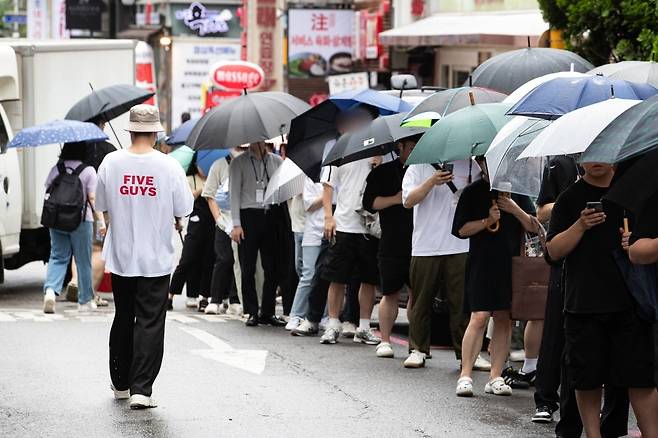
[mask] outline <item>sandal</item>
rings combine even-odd
[[[460,397],[473,397],[473,382],[472,378],[468,377],[462,377],[457,381],[456,395]]]
[[[485,393],[497,395],[502,396],[508,396],[512,395],[512,388],[506,384],[504,379],[502,377],[498,377],[488,382],[485,386]]]
[[[98,295],[94,295],[94,300],[97,306],[100,307],[107,307],[109,304],[109,302]]]

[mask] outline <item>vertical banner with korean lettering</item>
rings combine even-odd
[[[49,18],[47,0],[27,0],[27,37],[31,39],[46,39],[50,37],[49,26]]]
[[[290,9],[288,20],[288,68],[290,77],[318,77],[330,74],[342,74],[351,72],[353,63],[352,56],[354,47],[355,21],[355,12],[351,10],[323,9]]]
[[[51,0],[51,6],[52,10],[51,19],[51,37],[54,39],[65,39],[70,38],[70,31],[66,27],[66,0]]]

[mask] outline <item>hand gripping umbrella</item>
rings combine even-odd
[[[227,101],[207,112],[196,124],[187,139],[187,145],[196,150],[209,149],[228,149],[249,143],[261,142],[287,133],[292,119],[311,107],[301,100],[289,94],[280,92],[256,92],[246,94]]]

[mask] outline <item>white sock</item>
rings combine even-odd
[[[45,292],[45,295],[51,297],[56,297],[56,295],[55,291],[51,288],[47,288]]]
[[[536,371],[538,359],[536,358],[532,359],[526,358],[524,361],[524,363],[521,371],[526,374]]]
[[[358,329],[361,330],[369,330],[370,328],[370,319],[360,319],[359,321],[359,325]]]
[[[327,327],[332,328],[339,328],[341,327],[341,323],[339,319],[337,318],[329,318],[327,325]]]

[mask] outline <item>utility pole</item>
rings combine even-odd
[[[13,25],[13,30],[12,37],[15,38],[19,38],[20,36],[19,30],[19,26],[18,22],[15,21]],[[19,11],[19,0],[13,0],[14,6],[14,13],[17,18]]]

